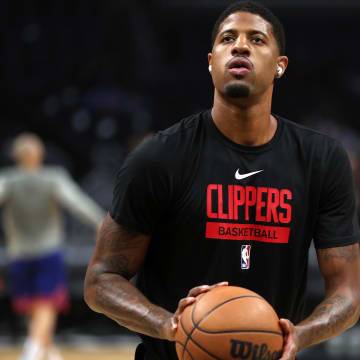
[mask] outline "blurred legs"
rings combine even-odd
[[[57,318],[57,312],[54,306],[50,303],[40,301],[34,303],[31,309],[29,317],[29,325],[28,338],[25,343],[24,348],[24,352],[20,360],[60,360],[61,356],[53,346],[53,341]]]
[[[34,304],[31,310],[29,321],[29,334],[30,338],[39,343],[46,348],[50,348],[53,343],[53,338],[55,330],[57,318],[57,312],[53,304],[39,301]]]

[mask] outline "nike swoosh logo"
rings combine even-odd
[[[240,174],[239,171],[239,170],[238,168],[235,174],[235,178],[238,180],[239,180],[249,177],[258,173],[262,172],[264,170],[260,170],[244,174]]]

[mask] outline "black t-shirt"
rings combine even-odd
[[[130,154],[118,174],[110,216],[118,223],[142,233],[151,235],[151,240],[144,264],[138,275],[138,287],[150,300],[172,312],[176,310],[179,299],[185,297],[191,288],[199,285],[227,281],[232,285],[248,288],[262,295],[275,309],[279,316],[290,319],[296,323],[303,319],[309,246],[313,238],[316,249],[350,245],[358,242],[358,228],[355,218],[355,195],[351,169],[347,155],[341,145],[332,138],[277,116],[278,124],[276,133],[269,143],[255,147],[243,146],[232,142],[218,130],[212,119],[211,110],[189,117],[150,138]],[[151,359],[177,359],[173,343],[143,336],[143,341]]]

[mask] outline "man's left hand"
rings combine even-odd
[[[283,351],[281,358],[278,360],[295,360],[295,356],[299,350],[299,340],[298,336],[296,332],[296,328],[290,320],[284,319],[280,319],[279,323],[283,331],[284,336],[284,340]]]

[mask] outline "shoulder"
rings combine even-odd
[[[43,175],[54,176],[69,176],[69,174],[68,170],[61,166],[51,165],[47,165],[42,167],[42,173]]]
[[[5,167],[0,170],[0,176],[4,178],[10,178],[15,176],[20,173],[19,172],[18,168],[14,166],[8,166],[10,167]]]
[[[194,143],[193,139],[201,126],[203,117],[206,112],[200,112],[187,117],[181,120],[169,128],[160,131],[148,138],[131,153],[128,156],[124,164],[125,166],[135,162],[141,166],[148,165],[158,167],[171,167],[172,165],[177,163],[183,159],[192,147]]]
[[[5,167],[7,168],[2,168],[0,171],[0,186],[3,190],[4,189],[8,187],[12,185],[11,184],[15,183],[18,178],[19,180],[19,173],[20,173],[16,167]]]
[[[342,154],[346,153],[341,143],[336,139],[326,134],[319,131],[303,125],[294,122],[279,116],[277,117],[282,121],[284,129],[285,136],[289,137],[290,141],[294,142],[298,146],[304,151],[315,155],[318,157],[325,159],[334,154],[332,153]]]
[[[16,183],[23,180],[27,176],[25,172],[18,167],[16,166],[10,166],[8,167],[2,168],[0,171],[0,176],[2,183],[6,182],[8,184]]]
[[[51,165],[47,165],[42,168],[40,173],[39,174],[41,178],[45,181],[52,183],[58,184],[63,182],[65,181],[66,182],[71,179],[71,176],[67,169],[61,166]]]
[[[160,131],[153,136],[153,142],[156,142],[161,148],[168,147],[175,151],[179,151],[187,146],[192,143],[192,140],[198,131],[202,126],[203,122],[203,118],[205,117],[209,110],[193,114],[182,119],[172,126],[164,130]]]
[[[198,127],[201,122],[203,118],[209,111],[210,110],[207,110],[199,112],[190,115],[182,119],[176,123],[172,126],[164,130],[158,132],[158,135],[161,136],[169,137],[185,135],[191,133],[191,131],[193,131]]]

